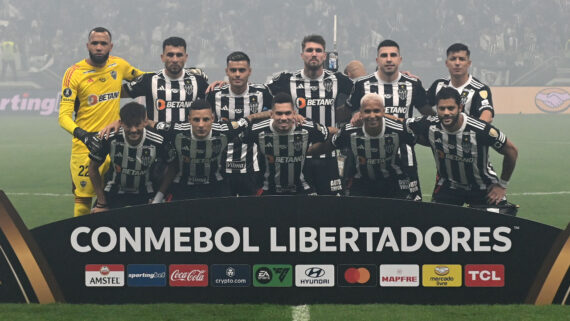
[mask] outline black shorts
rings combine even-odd
[[[342,184],[339,173],[338,162],[335,156],[332,158],[307,158],[304,165],[303,172],[304,177],[308,184],[312,186],[318,195],[336,195],[338,194],[343,195]]]
[[[391,198],[406,199],[409,195],[409,180],[404,178],[400,180],[396,178],[392,178],[383,180],[373,181],[354,178],[351,183],[349,194],[351,196],[361,196],[376,197]]]
[[[200,198],[219,197],[224,197],[231,196],[228,182],[225,180],[220,181],[207,184],[199,184],[193,185],[179,184],[175,184],[171,186],[172,200],[179,200]]]
[[[448,180],[439,178],[441,182],[437,183],[432,195],[432,202],[463,206],[464,204],[475,205],[484,205],[488,204],[487,199],[487,190],[474,189],[468,190],[460,188],[455,188],[451,186],[451,182]],[[506,202],[506,199],[500,202]]]
[[[254,172],[252,173],[225,173],[225,179],[229,181],[230,194],[233,196],[250,196],[257,195],[260,191],[261,185],[259,177],[261,176],[259,172]]]

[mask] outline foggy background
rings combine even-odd
[[[444,64],[446,47],[455,42],[466,43],[471,50],[472,74],[489,85],[537,86],[542,85],[570,85],[570,0],[525,1],[521,0],[472,0],[384,1],[326,0],[286,1],[267,0],[203,1],[148,0],[130,1],[104,0],[95,1],[73,0],[59,1],[47,0],[1,0],[0,15],[1,41],[14,41],[18,49],[16,56],[17,76],[2,69],[1,89],[60,89],[62,76],[67,68],[87,56],[86,44],[88,31],[97,26],[107,27],[112,32],[114,47],[111,54],[123,58],[144,71],[154,71],[163,67],[160,58],[163,39],[172,36],[181,36],[187,41],[189,57],[186,67],[197,66],[204,69],[211,81],[224,78],[225,58],[231,51],[240,50],[246,52],[252,60],[253,74],[249,81],[264,82],[276,71],[301,69],[300,44],[303,36],[314,33],[323,35],[327,42],[327,51],[333,50],[333,15],[338,15],[337,45],[341,72],[351,59],[362,60],[369,74],[375,70],[376,45],[384,39],[393,39],[400,44],[403,62],[399,70],[408,70],[419,76],[426,88],[436,79],[449,74]]]

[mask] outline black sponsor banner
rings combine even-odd
[[[536,276],[561,229],[514,217],[447,205],[372,198],[309,196],[281,197],[248,197],[193,200],[128,208],[61,221],[36,228],[31,231],[48,260],[67,302],[86,303],[148,303],[153,302],[262,303],[298,304],[311,303],[363,303],[384,302],[424,304],[523,303]]]

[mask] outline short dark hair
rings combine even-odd
[[[319,35],[313,34],[312,34],[304,37],[302,41],[302,50],[304,51],[306,43],[308,42],[312,42],[317,43],[323,46],[323,49],[326,49],[326,43],[323,37]]]
[[[183,47],[186,52],[186,42],[183,38],[177,37],[169,37],[163,41],[162,47],[164,52],[166,46],[181,47]]]
[[[455,89],[451,87],[443,87],[436,95],[436,105],[438,104],[440,100],[445,99],[450,99],[450,98],[454,99],[456,103],[460,108],[461,104],[461,97],[458,91]]]
[[[279,92],[273,97],[272,108],[273,109],[277,103],[290,103],[294,110],[294,104],[291,95],[285,92]]]
[[[460,43],[455,43],[448,47],[448,48],[446,52],[446,56],[448,56],[452,53],[455,53],[461,51],[466,51],[467,55],[467,57],[470,57],[470,51],[467,45]]]
[[[120,118],[122,122],[129,126],[137,125],[143,122],[146,118],[146,107],[136,102],[129,102],[123,106],[120,110]]]
[[[377,52],[383,47],[395,47],[398,49],[398,53],[400,50],[400,48],[397,42],[394,41],[389,39],[386,39],[379,43],[379,44],[377,48]]]
[[[91,29],[88,34],[88,41],[90,40],[90,36],[95,32],[100,33],[107,33],[109,36],[110,40],[112,40],[112,36],[110,31],[107,29],[103,27],[96,27],[92,29]]]
[[[233,52],[228,55],[226,61],[228,65],[230,61],[247,61],[248,65],[250,64],[250,59],[246,53],[240,51],[236,51],[234,52]]]
[[[208,109],[212,110],[212,109],[209,103],[204,99],[198,99],[194,101],[193,101],[190,106],[190,110],[199,110]]]

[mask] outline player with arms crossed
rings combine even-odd
[[[154,189],[150,177],[152,168],[156,163],[156,159],[161,158],[166,164],[170,163],[169,172],[175,173],[177,169],[174,162],[176,158],[176,152],[170,144],[165,144],[162,136],[146,128],[147,122],[145,107],[135,102],[131,102],[122,107],[120,111],[120,131],[110,134],[107,140],[100,139],[95,137],[96,142],[90,151],[89,175],[97,195],[97,201],[91,212],[95,213],[114,208],[144,204],[154,197]],[[108,155],[110,156],[112,177],[105,185],[98,169]],[[167,186],[163,185],[159,194],[164,195]]]
[[[119,119],[119,99],[123,80],[130,81],[143,74],[140,70],[133,67],[126,61],[121,58],[109,55],[113,46],[110,32],[106,28],[98,27],[91,30],[88,35],[87,49],[90,56],[68,68],[63,78],[62,85],[62,95],[59,114],[59,124],[73,136],[70,166],[72,179],[72,189],[75,197],[74,216],[84,215],[90,213],[92,198],[95,194],[88,172],[89,162],[89,151],[86,145],[91,144],[95,135],[89,132],[96,132],[102,129],[107,125]],[[101,173],[105,172],[110,164],[108,158],[100,168]]]
[[[503,208],[506,214],[516,215],[516,206],[507,202],[506,197],[507,186],[515,167],[518,151],[512,142],[501,131],[489,124],[473,118],[464,113],[460,94],[454,89],[450,87],[443,87],[436,96],[437,117],[428,117],[409,119],[405,125],[417,136],[418,142],[431,147],[439,176],[432,198],[434,202],[458,205],[468,204],[475,207],[497,206]],[[501,177],[497,177],[489,160],[488,150],[490,146],[504,156]]]

